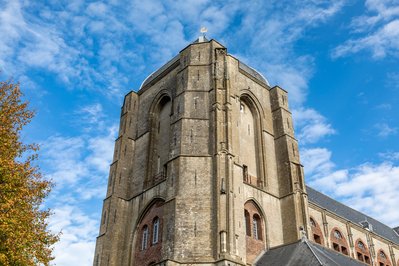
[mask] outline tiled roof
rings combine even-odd
[[[255,264],[257,266],[319,266],[323,265],[336,266],[365,266],[361,262],[330,249],[326,248],[322,246],[311,242],[305,239],[301,241],[286,245],[272,248],[266,252],[259,258]]]
[[[393,229],[386,225],[373,218],[351,208],[321,193],[308,186],[307,185],[307,189],[308,197],[309,201],[320,207],[329,211],[343,218],[361,226],[360,222],[368,221],[368,223],[372,225],[372,231],[376,234],[381,236],[399,245],[399,236]]]

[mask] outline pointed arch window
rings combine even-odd
[[[349,255],[348,249],[348,245],[344,236],[338,228],[336,228],[332,230],[330,237],[330,239],[332,243],[333,249],[336,250],[336,251],[346,255]]]
[[[316,221],[313,217],[310,217],[309,224],[310,222],[312,234],[313,236],[313,240],[317,243],[321,245],[324,245],[324,241],[322,232],[320,228],[320,227]]]
[[[154,217],[153,224],[153,229],[152,233],[153,231],[152,240],[152,244],[154,244],[158,243],[159,239],[159,227],[160,221],[158,217],[156,217],[155,219]]]
[[[367,264],[371,264],[370,255],[370,254],[367,247],[362,240],[358,239],[356,242],[355,246],[356,256],[358,260],[363,262]]]
[[[377,261],[378,259],[377,265],[382,266],[390,266],[392,265],[388,257],[384,251],[380,249],[377,254],[378,254],[377,257]]]
[[[336,230],[334,232],[334,237],[337,239],[342,239],[342,235],[340,231]]]
[[[147,249],[147,245],[148,241],[149,230],[147,225],[146,224],[143,228],[142,237],[141,250],[143,250]]]
[[[316,223],[313,218],[310,218],[310,223],[312,227],[316,227]]]
[[[252,200],[248,200],[244,205],[245,240],[246,244],[246,263],[252,263],[256,258],[265,248],[265,236],[264,232],[266,231],[265,226],[265,221],[260,209],[256,203]]]

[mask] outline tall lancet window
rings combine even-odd
[[[253,236],[255,239],[259,239],[258,232],[258,221],[255,219],[253,219]]]
[[[156,217],[153,222],[153,230],[152,234],[153,234],[152,240],[152,244],[154,244],[158,243],[159,235],[159,219],[160,218]]]
[[[248,211],[246,209],[244,212],[245,222],[246,234],[247,236],[251,236],[251,230],[250,219],[250,215]]]
[[[257,240],[261,240],[262,239],[261,224],[261,220],[259,216],[260,215],[254,214],[253,219],[253,238]]]
[[[148,241],[149,230],[147,225],[145,225],[142,232],[142,237],[141,250],[143,250],[147,249],[147,245]]]
[[[164,172],[165,166],[168,160],[169,153],[170,147],[170,126],[171,104],[171,100],[167,97],[163,97],[158,104],[158,106],[155,110],[154,117],[152,135],[152,160],[150,164],[150,168],[152,169],[152,182],[155,183],[163,179],[166,173]]]
[[[240,103],[240,112],[239,131],[238,129],[240,144],[240,160],[245,168],[246,176],[242,178],[244,178],[244,182],[254,185],[258,186],[258,160],[257,143],[256,145],[257,138],[256,123],[255,116],[249,105],[247,105],[245,101],[242,100]]]

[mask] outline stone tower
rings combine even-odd
[[[174,58],[146,79],[139,90],[126,95],[121,112],[119,135],[116,141],[114,155],[110,170],[107,194],[103,204],[102,219],[94,257],[94,265],[133,265],[137,266],[160,265],[251,265],[258,256],[271,247],[294,242],[301,238],[301,229],[308,230],[307,197],[291,115],[288,106],[287,92],[277,86],[272,88],[263,76],[228,53],[226,48],[216,41],[201,38],[185,48]]]

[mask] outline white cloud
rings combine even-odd
[[[388,103],[384,103],[380,104],[374,107],[377,109],[384,110],[390,110],[392,109],[392,105]]]
[[[20,76],[33,68],[40,67],[54,73],[70,88],[98,90],[111,97],[120,96],[120,90],[127,87],[132,80],[131,73],[144,71],[149,74],[152,69],[167,61],[180,51],[182,47],[197,38],[200,26],[208,26],[210,38],[222,36],[221,41],[232,39],[242,39],[248,41],[248,52],[241,57],[250,59],[261,72],[267,73],[272,82],[280,84],[291,93],[290,102],[301,105],[305,101],[308,82],[312,72],[312,58],[306,55],[297,56],[293,52],[293,45],[303,34],[305,30],[326,21],[337,13],[342,7],[344,0],[328,3],[310,0],[288,5],[280,5],[276,2],[255,2],[247,3],[231,0],[221,3],[207,0],[173,1],[141,1],[103,3],[99,2],[85,3],[81,1],[71,2],[64,10],[55,11],[51,3],[47,5],[28,2],[23,5],[17,0],[9,3],[3,11],[8,19],[0,22],[0,29],[5,29],[8,37],[0,41],[0,63],[7,73]],[[237,16],[242,22],[234,29],[230,29]],[[32,17],[29,10],[40,10],[39,16]],[[8,54],[1,53],[2,47]],[[262,62],[258,59],[262,53]],[[144,59],[143,54],[150,55]]]
[[[378,59],[383,58],[389,55],[395,57],[399,57],[399,5],[394,1],[369,0],[364,3],[370,14],[354,18],[351,25],[354,32],[360,36],[348,40],[344,43],[336,47],[332,52],[332,57],[335,58],[346,56],[353,53],[357,53],[363,50],[369,50],[372,54],[373,58]]]
[[[108,173],[110,163],[112,158],[114,147],[114,142],[117,131],[117,126],[113,126],[108,129],[108,135],[95,137],[91,138],[87,141],[88,146],[87,147],[90,153],[85,159],[85,164],[94,169],[101,173]]]
[[[41,162],[46,169],[46,176],[51,179],[56,183],[55,191],[58,192],[68,187],[89,187],[93,185],[100,187],[104,185],[107,176],[113,153],[114,140],[118,128],[114,125],[106,129],[106,135],[82,135],[78,137],[64,137],[59,135],[50,137],[42,143]],[[94,184],[89,182],[95,180]],[[96,195],[100,197],[102,195]]]
[[[356,209],[365,213],[385,223],[390,226],[396,226],[399,219],[399,210],[396,205],[399,201],[399,181],[399,165],[395,165],[390,159],[394,159],[397,154],[393,153],[386,157],[387,160],[378,164],[366,163],[350,169],[337,169],[331,159],[331,152],[325,149],[318,149],[311,149],[303,151],[304,167],[309,185]],[[309,164],[310,169],[306,169]]]
[[[335,1],[328,3],[321,1],[303,1],[300,3],[292,2],[288,5],[283,5],[281,9],[275,9],[276,2],[248,2],[248,5],[240,6],[240,11],[243,15],[242,21],[238,32],[234,30],[234,35],[229,38],[240,38],[248,42],[248,49],[238,57],[247,58],[251,65],[263,73],[267,73],[267,77],[272,84],[279,84],[290,93],[290,102],[294,108],[302,106],[306,98],[308,86],[308,82],[313,72],[313,58],[309,55],[299,55],[294,53],[294,45],[303,35],[305,31],[327,21],[341,10],[344,1]]]
[[[51,217],[49,224],[50,229],[55,233],[62,232],[60,236],[60,241],[55,246],[54,252],[55,258],[51,265],[92,265],[95,246],[95,240],[98,233],[99,223],[99,216],[90,217],[77,207],[72,205],[57,206],[53,211],[54,213]]]
[[[391,73],[387,73],[387,77],[386,82],[387,87],[397,89],[399,88],[399,72],[389,72]]]
[[[55,246],[54,252],[56,265],[92,265],[96,238],[98,233],[101,208],[98,204],[105,195],[109,167],[113,153],[114,140],[117,132],[116,124],[109,127],[105,127],[100,131],[94,131],[75,137],[69,137],[58,135],[49,138],[43,142],[41,154],[41,166],[46,169],[46,176],[53,179],[56,185],[46,202],[45,206],[51,208],[54,213],[49,220],[50,229],[54,232],[62,232],[60,240]],[[88,114],[89,119],[95,119],[91,122],[103,122],[104,116],[99,105],[94,104],[82,108],[83,112]],[[98,114],[99,119],[89,118]],[[95,205],[92,200],[96,201]]]
[[[322,173],[331,172],[331,171],[335,165],[332,163],[331,158],[331,151],[325,148],[304,148],[306,149],[301,149],[301,161],[304,166],[305,174],[311,176],[320,173]]]
[[[390,161],[399,161],[399,152],[382,152],[384,153],[379,153],[378,155],[385,160]]]
[[[387,137],[391,135],[396,135],[398,131],[398,128],[396,127],[392,127],[385,123],[379,123],[375,125],[374,124],[374,128],[378,131],[377,135],[380,137]]]
[[[326,118],[319,113],[315,110],[310,108],[299,108],[297,109],[293,109],[292,113],[295,124],[295,127],[299,129],[299,133],[298,131],[297,136],[301,145],[302,144],[316,143],[324,137],[335,134],[337,132],[333,129],[332,125],[326,122]]]

